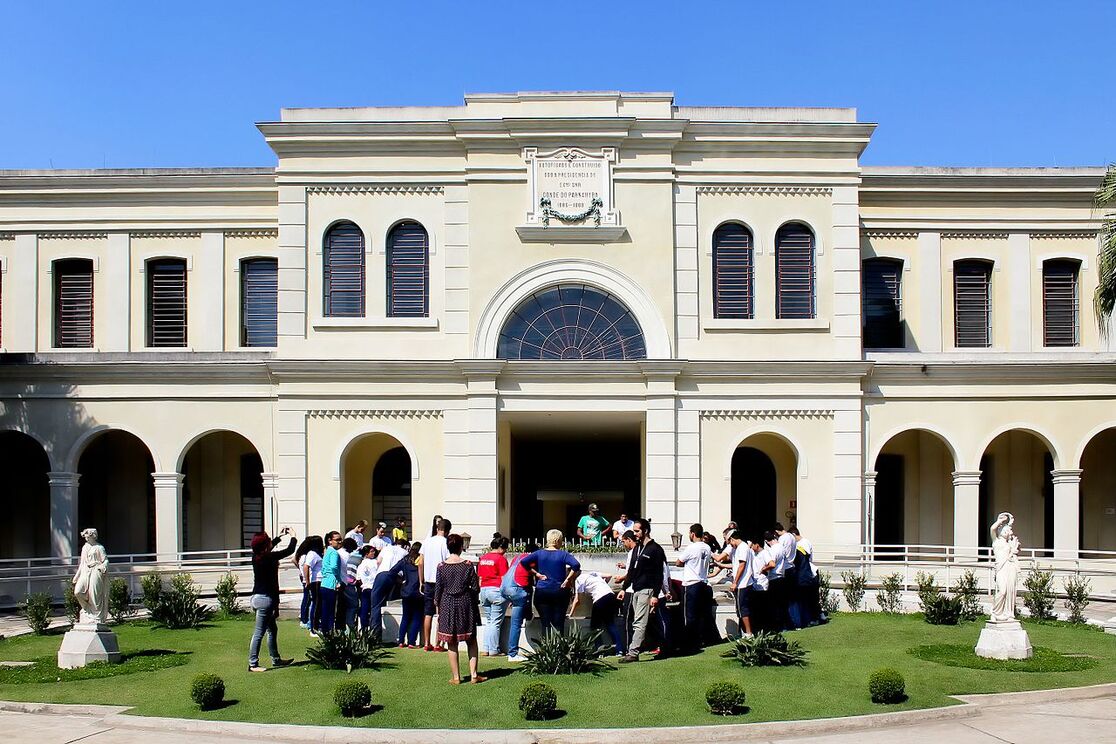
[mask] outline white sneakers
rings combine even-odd
[[[510,656],[506,657],[508,662],[513,663],[523,662],[526,658],[522,655]]]

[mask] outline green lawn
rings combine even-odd
[[[354,721],[343,720],[332,705],[332,689],[346,674],[303,665],[257,674],[246,672],[246,653],[252,625],[244,620],[221,621],[199,631],[168,631],[133,622],[117,629],[122,652],[167,648],[191,653],[184,665],[105,678],[45,683],[0,684],[0,700],[134,705],[136,714],[230,720],[395,727],[504,728],[549,726],[574,727],[712,724],[836,716],[949,705],[949,694],[998,692],[1095,684],[1116,679],[1116,638],[1084,628],[1027,624],[1033,645],[1064,653],[1090,655],[1099,663],[1084,671],[1024,673],[948,666],[916,658],[907,650],[918,645],[975,644],[981,623],[970,623],[955,627],[929,626],[918,616],[888,617],[878,614],[840,614],[828,625],[791,634],[810,651],[806,667],[745,669],[720,656],[721,646],[697,656],[628,665],[594,676],[544,678],[557,689],[562,718],[544,724],[524,722],[516,706],[519,692],[531,679],[501,658],[481,661],[482,672],[494,677],[480,686],[450,687],[446,655],[395,649],[385,670],[354,672],[351,676],[368,682],[379,710]],[[707,713],[703,693],[710,682],[736,680],[746,688],[750,713],[730,720]],[[865,683],[870,672],[885,665],[904,673],[909,699],[901,705],[883,706],[870,703]],[[237,701],[223,709],[202,713],[189,701],[188,688],[194,673],[215,672],[226,680],[228,699]],[[15,638],[0,641],[0,660],[28,660],[55,654],[61,636]],[[302,660],[310,638],[292,621],[280,622],[281,651]]]

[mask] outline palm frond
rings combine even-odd
[[[1101,215],[1103,219],[1098,254],[1098,283],[1093,300],[1095,315],[1101,337],[1108,338],[1110,321],[1116,304],[1116,214],[1111,213],[1111,209],[1116,207],[1116,164],[1110,164],[1095,193],[1094,200],[1097,208],[1110,213]]]
[[[1094,196],[1094,199],[1097,206],[1102,208],[1111,205],[1116,206],[1116,164],[1110,164]]]

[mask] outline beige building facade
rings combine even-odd
[[[1090,198],[1103,172],[1100,168],[1016,169],[872,168],[858,162],[875,128],[848,109],[678,107],[669,93],[472,94],[458,107],[292,109],[258,127],[278,158],[276,168],[0,172],[0,490],[10,518],[0,526],[0,558],[71,555],[79,526],[98,526],[111,554],[238,550],[258,528],[322,532],[366,519],[403,520],[418,537],[437,513],[482,541],[493,531],[529,538],[556,526],[570,534],[589,501],[599,502],[606,517],[646,515],[660,540],[698,520],[716,533],[732,518],[750,531],[792,522],[820,545],[982,546],[997,511],[1013,511],[1024,545],[1063,556],[1116,549],[1116,356],[1091,308],[1100,223]]]

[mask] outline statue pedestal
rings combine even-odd
[[[1004,660],[1013,659],[1030,659],[1033,655],[1033,650],[1027,633],[1018,621],[1014,620],[996,622],[989,620],[985,625],[981,632],[978,642],[975,648],[975,653],[980,657]]]
[[[68,669],[83,667],[91,662],[98,661],[119,662],[122,658],[115,633],[106,625],[96,623],[92,624],[78,624],[65,634],[57,656],[58,667]]]

